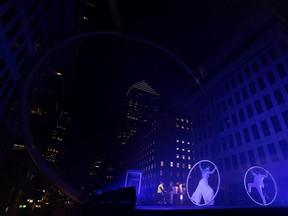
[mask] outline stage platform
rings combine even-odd
[[[247,215],[262,216],[267,215],[272,216],[276,216],[288,215],[288,207],[265,207],[261,206],[259,207],[239,208],[239,206],[231,206],[227,207],[219,206],[208,206],[210,207],[202,206],[195,206],[191,205],[187,206],[165,206],[167,205],[160,206],[156,206],[135,206],[134,210],[130,212],[132,216],[156,216],[161,215],[166,216],[164,215],[171,216],[187,216],[185,215],[194,216],[208,216],[217,215],[242,216]]]
[[[274,216],[288,216],[288,207],[262,207],[264,206],[257,207],[241,208],[238,206],[220,207],[222,206],[208,206],[210,207],[202,206],[186,205],[180,206],[158,205],[152,206],[137,206],[133,207],[121,206],[99,206],[90,210],[86,209],[85,213],[81,214],[81,216],[87,215],[88,216],[92,215],[103,216],[113,216],[117,215],[126,216],[189,216],[211,216],[215,215],[228,216],[243,216],[247,215],[260,216],[267,216],[265,215]]]

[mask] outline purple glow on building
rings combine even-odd
[[[200,161],[213,161],[214,168],[217,168],[217,174],[211,173],[209,183],[213,191],[209,188],[211,197],[203,203],[203,208],[211,208],[209,204],[221,208],[234,208],[258,207],[258,205],[281,206],[287,206],[288,200],[287,173],[283,172],[283,167],[287,167],[288,153],[288,143],[286,134],[288,133],[288,111],[287,107],[288,83],[288,68],[287,64],[288,50],[288,40],[287,29],[279,23],[271,23],[269,17],[263,21],[262,26],[254,26],[254,30],[241,29],[246,34],[241,37],[237,34],[220,47],[213,57],[205,62],[201,68],[204,76],[199,79],[194,77],[194,73],[173,53],[168,50],[148,41],[132,37],[130,39],[150,46],[166,54],[186,69],[190,76],[196,80],[197,86],[193,86],[191,91],[186,94],[183,104],[184,110],[169,111],[159,111],[137,134],[131,142],[134,152],[124,159],[127,173],[125,180],[119,179],[121,183],[109,188],[115,188],[95,195],[100,195],[100,203],[104,197],[112,200],[121,188],[135,187],[137,201],[136,205],[147,206],[155,206],[166,209],[170,206],[186,206],[198,208],[202,205],[201,196],[198,200],[193,198],[193,192],[199,182],[203,184],[200,174],[194,173],[190,175]],[[269,179],[272,184],[262,187],[270,191],[265,201],[260,191],[261,202],[247,191],[244,184],[246,173],[255,165],[269,171]],[[60,179],[56,178],[52,172],[51,177],[60,188],[76,200],[83,201],[82,193],[77,194],[72,188]],[[126,38],[127,36],[106,32],[84,34],[71,38],[59,45],[61,46],[82,37],[99,35]],[[49,174],[38,157],[30,137],[28,137],[28,149],[42,170]],[[158,201],[157,187],[160,182],[164,182],[163,201],[160,206]],[[23,100],[23,122],[27,125],[26,113],[28,92]],[[137,178],[132,175],[131,170],[141,170]],[[24,131],[29,135],[28,126]],[[231,49],[231,44],[238,49]],[[43,59],[51,54],[47,53]],[[28,83],[25,90],[29,89]],[[194,179],[191,184],[190,178]]]

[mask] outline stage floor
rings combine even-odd
[[[257,207],[241,208],[238,206],[194,206],[192,205],[182,206],[157,205],[155,206],[135,206],[132,216],[149,216],[156,215],[179,216],[179,215],[183,216],[190,215],[197,216],[201,216],[210,215],[208,216],[216,215],[220,215],[225,216],[223,215],[236,216],[250,215],[252,214],[256,216],[259,215],[263,216],[267,215],[271,216],[272,215],[282,216],[283,215],[288,216],[288,207],[265,207],[261,206]]]
[[[197,206],[192,204],[190,205],[135,205],[137,206],[129,205],[92,205],[86,206],[82,206],[83,213],[80,214],[73,210],[69,216],[75,216],[73,215],[93,216],[97,215],[98,216],[143,216],[213,216],[217,215],[226,216],[242,216],[246,215],[263,216],[269,215],[270,216],[288,216],[288,207],[276,207],[256,206],[250,207],[228,206],[219,206],[215,205],[211,206]]]

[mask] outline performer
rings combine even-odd
[[[179,205],[180,203],[180,196],[179,189],[180,189],[179,187],[180,183],[178,182],[177,181],[173,187],[173,195],[174,193],[173,199],[174,205]]]
[[[179,192],[180,196],[179,197],[180,204],[181,206],[184,202],[184,198],[186,194],[186,187],[185,183],[180,183],[179,186]]]
[[[248,192],[251,193],[251,189],[252,187],[256,188],[263,202],[263,204],[266,204],[266,199],[263,193],[264,183],[264,178],[267,178],[268,176],[268,175],[266,172],[264,175],[260,173],[256,169],[254,172],[252,168],[251,173],[252,173],[254,177],[254,181],[250,183],[248,183]]]
[[[201,164],[203,162],[200,162],[199,165],[202,177],[198,184],[197,188],[196,189],[192,195],[192,201],[193,201],[198,205],[201,201],[202,197],[204,199],[204,203],[206,204],[209,203],[209,205],[213,205],[214,204],[214,200],[212,200],[214,195],[214,191],[211,187],[208,182],[208,177],[209,179],[210,175],[214,173],[216,169],[216,166],[211,172],[210,170],[210,166],[206,166],[204,169]]]
[[[164,184],[161,180],[158,186],[157,190],[158,204],[166,204],[165,197],[165,195],[166,191],[164,187]]]
[[[173,205],[173,197],[174,199],[173,195],[174,197],[173,190],[173,182],[170,182],[169,187],[169,191],[168,189],[169,195],[169,204],[172,205]]]

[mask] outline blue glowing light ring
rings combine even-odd
[[[208,205],[214,200],[218,193],[220,186],[220,176],[218,168],[212,161],[208,160],[200,160],[202,161],[198,161],[190,170],[187,177],[186,183],[187,189],[187,193],[188,197],[192,203],[198,206],[204,206]],[[218,179],[218,183],[216,191],[214,194],[214,195],[210,201],[208,203],[200,204],[195,203],[191,198],[191,196],[189,192],[188,181],[189,183],[189,178],[191,174],[191,173],[195,168],[197,165],[201,163],[202,162],[206,162],[210,163],[216,168]]]
[[[271,204],[272,203],[273,203],[277,196],[277,186],[276,182],[273,177],[270,173],[269,171],[262,167],[258,166],[253,166],[249,168],[246,172],[244,176],[244,184],[245,190],[248,195],[252,201],[259,205],[263,205],[266,206]],[[273,198],[270,202],[265,204],[263,203],[261,203],[255,200],[250,194],[247,189],[246,182],[246,178],[249,171],[253,169],[254,168],[256,168],[264,170],[271,178],[274,184],[275,189],[275,193]]]

